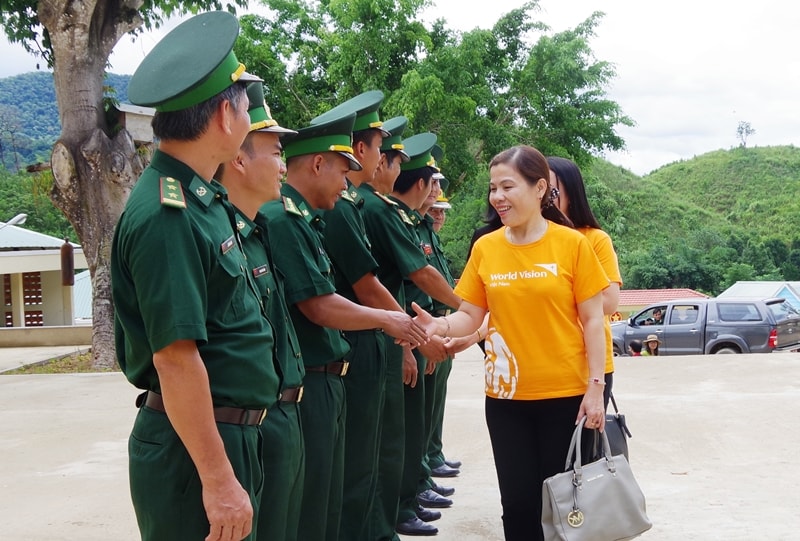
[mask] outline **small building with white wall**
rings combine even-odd
[[[73,287],[62,285],[61,250],[64,240],[15,226],[9,225],[0,229],[0,275],[3,287],[3,323],[0,327],[0,346],[47,345],[72,345],[63,342],[76,341],[80,344],[86,344],[85,335],[91,337],[90,320],[88,328],[57,330],[66,327],[75,327]],[[73,244],[74,269],[88,269],[86,259],[80,246]],[[33,332],[4,332],[36,329],[52,329],[49,333]],[[75,335],[76,331],[82,338],[54,339],[56,335]],[[32,335],[42,337],[33,340]]]

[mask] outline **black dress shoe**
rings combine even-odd
[[[445,460],[444,463],[448,466],[455,469],[459,469],[461,467],[462,463],[461,461],[457,460]]]
[[[415,512],[418,518],[424,522],[429,522],[441,519],[441,512],[427,509],[418,504]]]
[[[427,489],[417,495],[417,500],[420,505],[427,508],[446,508],[452,506],[453,502],[449,499],[442,496],[435,492],[431,489]]]
[[[445,478],[459,476],[460,470],[456,469],[445,464],[434,468],[431,471],[431,475],[434,477],[443,477]]]
[[[434,482],[431,490],[445,497],[449,497],[455,493],[455,488],[451,487],[446,487],[439,485]]]
[[[415,516],[399,524],[397,524],[395,529],[398,534],[413,536],[433,536],[438,534],[438,530],[436,527],[426,523]]]

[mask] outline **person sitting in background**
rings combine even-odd
[[[643,343],[644,349],[642,352],[642,356],[659,356],[659,349],[660,341],[656,334],[650,334]]]
[[[642,356],[642,342],[638,340],[632,340],[629,346],[629,352],[631,356]]]

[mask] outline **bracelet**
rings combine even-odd
[[[480,333],[480,329],[476,329],[476,331],[475,332],[478,338],[478,342],[479,341],[483,340],[483,338]]]
[[[447,337],[450,332],[450,324],[446,316],[441,319],[443,319],[447,326],[447,328],[444,334],[443,333],[443,337]]]
[[[595,384],[603,386],[607,385],[604,379],[598,378],[589,378],[588,383],[591,384]]]

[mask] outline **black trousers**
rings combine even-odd
[[[564,470],[565,461],[579,408],[583,396],[530,401],[520,400],[503,400],[486,397],[485,414],[491,441],[500,490],[503,513],[503,526],[506,541],[525,541],[544,540],[541,525],[542,497],[542,486],[545,478]]]

